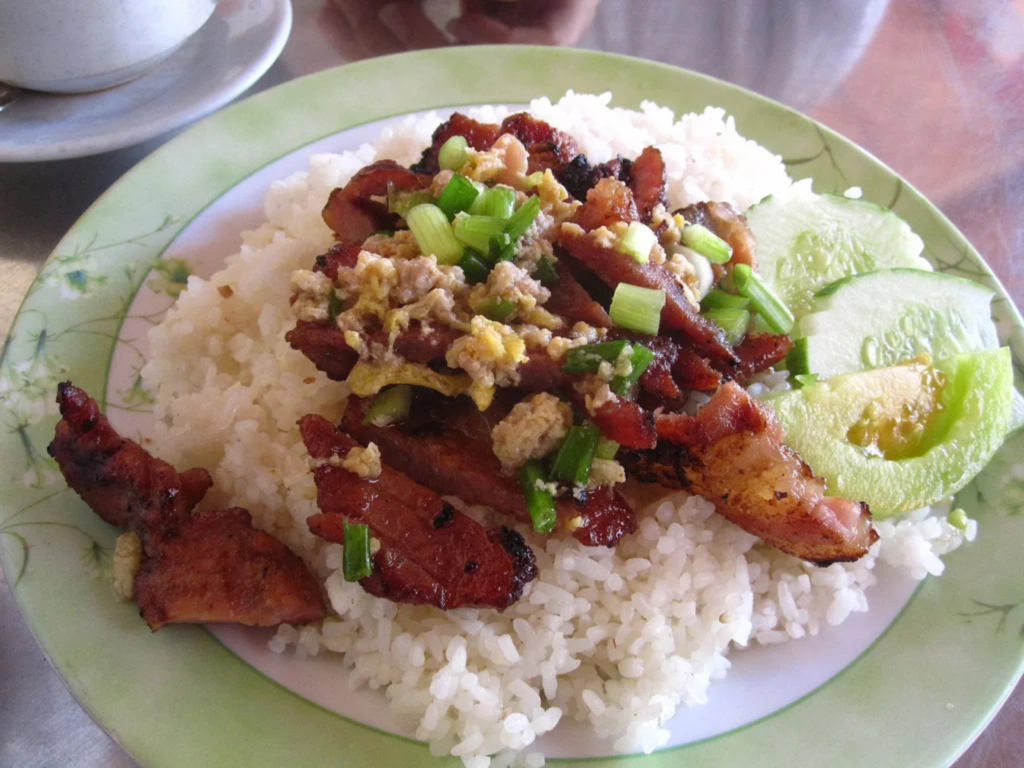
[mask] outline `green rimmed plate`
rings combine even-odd
[[[121,429],[144,428],[148,396],[133,376],[145,354],[145,325],[172,301],[190,271],[208,269],[198,252],[230,254],[238,231],[253,224],[252,190],[284,175],[313,150],[349,148],[372,137],[385,119],[412,112],[471,104],[524,102],[539,95],[612,90],[617,105],[636,107],[646,98],[683,112],[718,104],[735,116],[740,131],[785,157],[794,177],[814,176],[819,192],[862,186],[866,198],[893,208],[926,240],[926,254],[938,268],[985,282],[1000,292],[994,308],[1003,337],[1020,355],[1021,318],[979,257],[939,212],[868,154],[795,112],[720,82],[649,62],[560,49],[459,48],[373,60],[304,78],[236,105],[171,142],[130,172],[88,211],[61,243],[30,292],[12,330],[0,369],[3,410],[0,545],[5,573],[36,637],[79,700],[141,763],[149,765],[403,765],[428,763],[426,747],[338,716],[327,707],[351,711],[261,659],[264,634],[221,633],[221,640],[199,628],[174,628],[152,636],[131,607],[113,602],[106,581],[85,576],[106,569],[115,534],[60,484],[44,450],[56,419],[51,402],[57,381],[67,376],[107,403]],[[761,765],[830,762],[836,766],[948,764],[971,741],[1011,689],[1024,660],[1024,576],[1017,565],[1016,548],[1024,537],[1024,438],[1017,438],[957,501],[982,523],[979,540],[949,556],[944,577],[927,581],[908,603],[909,589],[891,595],[883,612],[853,645],[837,651],[842,633],[775,662],[776,679],[796,681],[784,697],[769,700],[764,679],[738,668],[720,689],[741,715],[690,733],[679,723],[681,746],[649,757],[617,758],[622,765]],[[589,745],[556,744],[557,754],[591,754]],[[387,724],[359,714],[358,719],[387,729]]]

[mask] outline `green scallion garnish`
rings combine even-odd
[[[748,264],[737,264],[733,269],[732,278],[736,288],[741,295],[749,299],[757,313],[763,317],[773,331],[780,334],[788,334],[792,329],[795,321],[792,313],[789,309],[779,298],[760,278]]]
[[[625,234],[617,244],[617,249],[642,264],[648,263],[651,250],[658,241],[657,235],[648,227],[640,222],[635,221],[630,223]]]
[[[370,530],[368,525],[350,523],[346,521],[344,525],[343,568],[343,576],[346,581],[353,582],[370,576],[373,570],[370,546]]]
[[[703,313],[704,317],[712,321],[722,328],[730,345],[737,345],[746,334],[752,317],[746,309],[738,309],[722,308],[709,310]]]
[[[540,198],[535,195],[528,198],[509,218],[506,224],[505,233],[510,239],[513,244],[526,233],[540,212],[541,204]]]
[[[447,217],[439,207],[431,204],[422,204],[411,209],[406,216],[406,221],[423,255],[435,255],[439,264],[452,265],[459,263],[465,249],[462,243],[456,238]]]
[[[447,170],[456,171],[462,168],[468,157],[468,143],[465,137],[461,136],[452,136],[441,146],[438,156],[438,161],[439,167],[443,170]]]
[[[555,480],[571,485],[585,485],[589,479],[590,471],[595,456],[600,433],[595,425],[571,426],[567,435],[554,460],[551,475]]]
[[[515,206],[516,194],[513,188],[505,186],[495,186],[484,190],[474,202],[469,211],[472,215],[491,216],[506,220],[512,215]]]
[[[555,285],[559,280],[559,276],[554,263],[546,256],[541,256],[538,260],[531,277],[536,279],[545,287],[549,288]]]
[[[405,218],[409,210],[417,205],[427,203],[431,203],[433,200],[428,190],[414,190],[412,191],[395,189],[393,184],[389,182],[387,190],[387,203],[389,212],[393,213]]]
[[[570,349],[566,354],[566,360],[562,367],[563,371],[572,373],[591,372],[596,372],[602,363],[606,362],[614,364],[625,349],[631,343],[627,340],[608,341],[584,345]]]
[[[437,205],[446,215],[450,221],[458,213],[469,210],[473,203],[478,197],[480,193],[474,184],[466,177],[456,174],[449,180],[437,201]]]
[[[496,249],[495,238],[504,231],[505,220],[496,217],[461,213],[456,215],[453,224],[453,231],[458,240],[481,254],[485,255]]]
[[[477,313],[497,322],[504,322],[517,310],[517,303],[498,298],[491,298],[480,305]]]
[[[666,300],[665,291],[658,289],[649,289],[624,283],[620,283],[615,290],[609,312],[613,323],[620,327],[651,335],[657,335],[660,327],[660,316]]]
[[[406,420],[410,412],[412,400],[412,387],[408,385],[395,385],[378,393],[374,398],[363,419],[362,424],[381,427]]]
[[[557,518],[553,496],[545,486],[548,482],[542,464],[535,459],[526,462],[522,467],[520,473],[520,482],[531,518],[533,529],[541,533],[547,533],[554,529]]]
[[[633,344],[630,359],[631,368],[628,374],[614,376],[609,384],[611,391],[620,396],[626,396],[655,358],[655,354],[645,346],[638,344]]]
[[[602,437],[599,439],[596,450],[596,458],[603,460],[613,460],[617,454],[620,447],[619,443]]]
[[[337,293],[333,289],[328,299],[328,311],[329,317],[332,323],[336,323],[338,316],[342,310],[343,304],[341,297]]]
[[[707,258],[710,262],[720,264],[726,263],[731,259],[733,252],[731,245],[700,224],[686,225],[681,234],[681,243]]]
[[[467,249],[464,253],[457,265],[462,269],[467,282],[471,284],[476,284],[486,280],[492,267],[490,262],[471,249]]]
[[[702,311],[718,309],[747,309],[751,301],[744,297],[728,293],[718,288],[713,288],[705,295],[701,301],[701,307]]]
[[[794,374],[793,379],[802,387],[810,386],[817,383],[819,377],[817,374]]]

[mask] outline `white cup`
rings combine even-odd
[[[120,84],[139,76],[171,54],[207,21],[218,0],[0,0],[0,82],[35,90],[71,93],[97,90]]]

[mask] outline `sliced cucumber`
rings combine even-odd
[[[931,271],[931,266],[921,257],[923,242],[904,221],[888,210],[867,202],[831,195],[818,195],[809,192],[782,197],[773,196],[750,208],[745,215],[756,239],[760,275],[799,318],[810,310],[813,295],[821,288],[841,278],[881,269],[901,267]]]
[[[772,407],[786,431],[786,443],[800,454],[815,473],[827,480],[830,494],[867,502],[877,518],[885,517],[923,507],[951,496],[969,482],[985,465],[1003,441],[1011,415],[1013,379],[1009,348],[959,355],[931,366],[919,363],[845,374],[798,389],[766,396],[763,401]]]
[[[999,342],[989,309],[994,292],[974,282],[945,274],[911,269],[887,269],[842,279],[821,290],[813,300],[812,311],[800,320],[794,336],[801,338],[800,353],[790,361],[793,373],[813,373],[824,379],[839,374],[890,366],[927,353],[933,360],[942,360],[961,353],[998,348]]]

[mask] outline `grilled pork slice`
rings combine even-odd
[[[344,187],[333,190],[322,212],[323,220],[342,242],[362,242],[376,231],[394,229],[400,217],[389,212],[386,204],[374,199],[387,197],[389,186],[398,191],[412,191],[427,188],[433,179],[429,176],[417,174],[391,160],[382,160],[365,167],[356,173]]]
[[[88,395],[68,382],[59,385],[57,399],[62,416],[49,449],[69,484],[103,520],[138,534],[143,545],[143,560],[135,581],[135,596],[146,621],[154,631],[168,623],[223,622],[268,626],[284,622],[297,623],[320,619],[326,613],[319,587],[300,558],[269,534],[252,528],[250,514],[241,508],[191,514],[213,482],[205,468],[180,473],[133,442],[120,436]]]
[[[522,143],[529,153],[528,173],[532,173],[560,167],[578,154],[578,147],[574,138],[525,112],[520,112],[506,117],[499,128],[499,135],[510,134],[514,136]]]
[[[523,587],[537,575],[534,555],[516,532],[500,528],[488,530],[447,504],[435,493],[388,466],[383,466],[379,479],[372,482],[328,461],[313,470],[321,513],[308,519],[311,532],[332,541],[344,542],[344,521],[367,524],[382,546],[374,557],[374,575],[360,582],[369,593],[395,601],[433,605],[444,610],[465,607],[487,607],[502,610],[521,598]],[[318,459],[344,458],[359,443],[321,417],[309,414],[300,421],[302,437],[311,456]]]
[[[666,186],[667,182],[666,167],[661,152],[653,146],[649,146],[633,161],[629,186],[633,193],[640,220],[644,223],[650,223],[654,208],[659,205],[667,206]]]
[[[272,626],[283,622],[301,623],[323,619],[324,608],[320,589],[303,562],[282,543],[266,532],[252,528],[250,513],[240,507],[195,513],[178,531],[177,536],[164,542],[154,554],[144,560],[135,579],[134,596],[143,618],[154,631],[169,623],[203,623],[224,622],[255,626]]]
[[[352,349],[346,341],[344,332],[331,322],[310,322],[299,320],[293,329],[286,334],[285,339],[293,348],[301,352],[332,380],[343,382],[359,359],[359,353]],[[429,332],[425,331],[418,321],[414,321],[409,328],[399,333],[394,342],[393,350],[396,355],[409,362],[425,364],[444,359],[449,348],[463,333],[446,326],[432,326]],[[360,339],[367,345],[377,345],[384,349],[389,345],[389,336],[381,329],[359,332]]]
[[[586,193],[586,202],[577,209],[571,221],[585,231],[589,232],[604,227],[610,227],[617,223],[630,223],[640,219],[632,189],[624,183],[614,178],[609,177],[602,179]]]
[[[466,422],[472,419],[484,419],[467,399],[447,400],[435,413],[420,400],[414,404],[413,417],[408,424],[379,427],[362,423],[370,401],[351,398],[343,420],[343,427],[362,443],[374,442],[379,448],[385,462],[437,493],[455,496],[470,504],[485,505],[526,524],[532,521],[517,477],[504,472],[493,450],[488,429],[475,428]],[[556,510],[562,526],[571,529],[575,538],[587,546],[613,546],[622,536],[633,532],[637,525],[635,513],[622,497],[609,488],[601,488],[587,493],[585,499],[563,498],[556,499]]]
[[[659,444],[667,442],[677,448],[674,472],[664,474],[670,479],[673,474],[684,487],[713,501],[718,512],[745,530],[788,554],[822,565],[859,559],[878,537],[871,524],[871,514],[865,503],[827,496],[825,481],[815,476],[801,458],[784,444],[782,428],[767,410],[749,397],[745,390],[732,382],[725,384],[694,418],[673,413],[658,417]]]
[[[552,288],[550,297],[543,308],[566,321],[568,328],[578,322],[583,322],[593,327],[611,328],[612,324],[610,317],[600,303],[594,300],[563,260],[559,259],[555,266],[559,280]]]
[[[447,140],[455,136],[463,136],[472,149],[480,151],[489,149],[500,135],[498,125],[479,122],[457,112],[452,114],[451,118],[439,126],[432,135],[431,145],[425,149],[419,161],[410,168],[413,172],[433,175],[439,172],[438,156],[441,148]]]
[[[719,362],[717,367],[727,377],[742,383],[754,375],[770,368],[784,359],[793,347],[792,339],[788,335],[764,333],[746,336],[741,343],[734,348],[738,363]]]
[[[747,264],[756,270],[756,239],[747,224],[746,218],[727,203],[717,202],[704,202],[688,206],[678,211],[688,223],[702,225],[727,242],[733,249],[733,254],[728,264],[729,268],[737,264]]]
[[[578,154],[569,161],[553,171],[557,179],[566,189],[573,198],[581,201],[586,200],[588,191],[595,186],[602,178],[611,178],[628,183],[631,179],[632,161],[620,156],[606,163],[592,165],[584,154]]]
[[[663,267],[652,263],[643,264],[602,244],[591,234],[578,227],[564,224],[559,233],[559,243],[576,259],[590,269],[608,285],[613,288],[623,283],[664,291],[666,299],[661,315],[662,331],[676,331],[681,339],[701,355],[713,361],[735,362],[736,358],[720,327],[700,315],[698,309],[687,299],[672,273]],[[623,184],[605,179],[592,190],[588,203],[581,207],[581,212],[591,204],[594,193],[607,183],[618,184],[628,192]]]
[[[55,437],[48,447],[49,454],[55,459],[69,486],[106,522],[139,535],[147,555],[158,549],[162,542],[177,535],[178,529],[188,521],[193,510],[214,483],[206,469],[196,468],[179,474],[170,464],[152,456],[134,441],[123,439],[100,411],[97,403],[82,390],[66,382],[59,384],[57,399],[62,417],[56,426]]]

